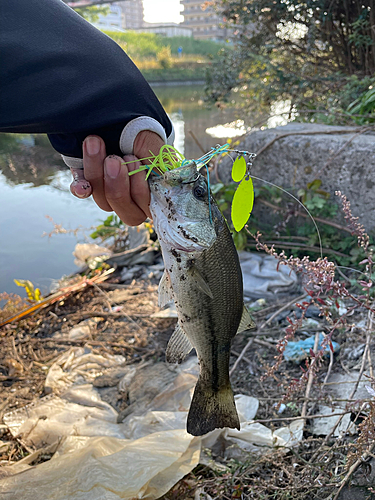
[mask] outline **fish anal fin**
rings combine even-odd
[[[169,276],[165,270],[159,283],[158,290],[158,303],[159,307],[163,307],[168,303],[174,300],[173,295],[172,289]]]
[[[193,346],[188,338],[186,334],[178,323],[168,343],[166,351],[166,358],[167,362],[172,363],[180,363],[183,361],[193,348]]]
[[[204,293],[212,299],[214,298],[211,290],[208,284],[199,271],[195,266],[192,266],[189,271],[193,279],[196,286],[200,291]]]
[[[244,305],[241,319],[240,324],[238,328],[237,333],[240,333],[244,331],[254,329],[256,328],[256,324],[252,318],[251,318],[250,314]]]

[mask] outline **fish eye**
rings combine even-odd
[[[205,196],[207,192],[207,188],[205,184],[199,184],[194,187],[193,192],[194,196],[199,199],[204,197]]]

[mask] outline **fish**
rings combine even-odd
[[[152,175],[149,179],[151,195],[150,210],[164,261],[165,269],[158,288],[159,307],[174,300],[179,320],[166,348],[166,360],[170,363],[181,363],[194,347],[200,364],[200,372],[194,391],[187,419],[187,433],[196,436],[201,436],[217,428],[227,427],[241,429],[229,376],[229,365],[232,340],[237,333],[255,327],[254,323],[244,305],[242,274],[238,256],[229,227],[211,193],[206,179],[198,170],[194,161],[169,171],[160,176]]]

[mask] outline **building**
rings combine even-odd
[[[166,37],[172,37],[179,36],[192,37],[193,33],[192,29],[185,27],[180,24],[172,23],[163,23],[159,24],[149,23],[144,23],[143,27],[135,30],[139,32],[156,33]]]
[[[180,0],[180,1],[184,8],[182,12],[184,20],[181,26],[191,29],[193,33],[193,37],[197,39],[207,39],[221,41],[226,40],[228,35],[227,29],[221,26],[223,19],[214,11],[212,7],[208,7],[203,10],[202,7],[202,0]]]
[[[124,16],[124,23],[123,28],[127,30],[131,30],[138,29],[142,27],[144,23],[144,17],[143,0],[124,0],[116,3],[121,9]]]
[[[95,27],[101,30],[114,31],[124,31],[123,26],[124,28],[124,16],[121,8],[118,4],[112,3],[114,4],[102,4],[109,8],[110,12],[106,15],[99,15],[99,19],[94,23],[92,23]]]
[[[110,13],[105,16],[100,14],[98,21],[92,24],[102,30],[123,31],[137,29],[142,27],[144,23],[143,18],[143,4],[142,0],[124,0],[109,4],[102,4],[110,8]]]

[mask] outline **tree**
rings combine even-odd
[[[313,107],[317,104],[326,106],[339,101],[338,92],[342,90],[348,102],[340,104],[341,108],[349,103],[367,89],[375,74],[375,0],[212,0],[209,4],[221,11],[228,26],[232,29],[235,52],[231,55],[225,54],[224,64],[228,64],[229,56],[230,73],[236,75],[232,82],[231,87],[241,84],[253,92],[257,102],[265,103],[278,98],[289,99],[292,105],[300,109]],[[216,98],[224,98],[228,93],[228,82],[222,86],[219,66],[212,76],[211,94]],[[221,67],[222,73],[227,68]],[[212,92],[216,85],[216,92]]]
[[[100,15],[104,15],[105,16],[109,14],[110,12],[110,7],[106,6],[95,6],[91,5],[89,6],[73,7],[73,9],[85,19],[90,22],[94,23],[98,21]]]

